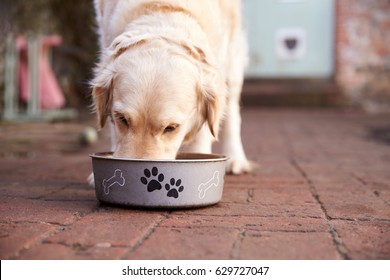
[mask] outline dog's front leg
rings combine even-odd
[[[252,167],[251,163],[247,159],[244,150],[241,138],[241,120],[239,102],[239,98],[233,98],[228,100],[226,117],[222,131],[222,147],[223,153],[229,157],[227,171],[234,174],[239,174],[251,171]]]
[[[229,173],[238,174],[252,171],[252,164],[247,159],[244,150],[241,138],[241,125],[240,102],[240,98],[244,77],[244,70],[246,62],[247,52],[247,48],[245,36],[241,30],[237,29],[232,38],[230,44],[228,56],[228,62],[226,68],[226,77],[228,89],[228,94],[225,120],[223,124],[221,141],[223,153],[229,157],[227,170]]]

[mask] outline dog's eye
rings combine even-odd
[[[127,119],[123,114],[117,113],[116,112],[115,116],[119,123],[125,126],[125,127],[129,127],[129,123]]]
[[[172,132],[180,125],[174,124],[170,124],[172,125],[167,125],[169,126],[165,127],[164,132],[165,133],[163,134]]]

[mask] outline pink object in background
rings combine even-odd
[[[44,110],[47,109],[54,109],[63,107],[65,104],[65,100],[58,84],[54,73],[49,63],[48,56],[48,52],[49,48],[61,44],[62,40],[60,36],[53,35],[51,36],[42,37],[40,41],[40,45],[38,63],[39,75],[39,92],[40,108]],[[26,103],[30,98],[30,94],[28,84],[28,67],[27,42],[24,36],[19,35],[16,39],[16,46],[20,53],[19,60],[19,87],[20,99]]]

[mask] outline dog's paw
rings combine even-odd
[[[92,173],[88,176],[87,181],[88,185],[93,188],[95,188],[94,174]]]
[[[252,172],[255,166],[255,164],[254,163],[249,161],[245,158],[230,158],[227,163],[227,170],[226,168],[227,173],[237,175]]]

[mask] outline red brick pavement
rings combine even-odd
[[[390,259],[390,144],[383,141],[390,138],[390,115],[367,115],[357,112],[309,110],[275,110],[245,109],[243,113],[243,137],[247,155],[259,165],[253,174],[238,176],[227,176],[223,198],[219,204],[207,208],[169,211],[161,210],[122,209],[98,204],[93,191],[84,181],[92,168],[88,153],[108,149],[105,133],[99,143],[86,148],[80,147],[77,141],[78,134],[86,124],[0,124],[0,259]],[[375,131],[376,138],[371,135]]]

